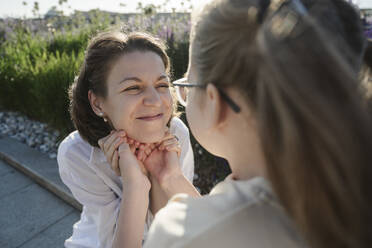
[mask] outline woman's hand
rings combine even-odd
[[[118,149],[121,144],[125,143],[129,144],[133,153],[142,163],[147,156],[146,154],[150,154],[151,152],[150,146],[154,148],[154,145],[147,144],[143,144],[130,138],[126,135],[125,131],[112,131],[109,135],[99,140],[98,143],[101,149],[105,153],[106,158],[110,165],[112,170],[119,176],[121,176],[119,165],[119,158]],[[144,166],[143,169],[144,171]]]
[[[126,143],[121,143],[118,148],[118,156],[113,158],[115,163],[118,158],[119,169],[121,173],[121,176],[123,180],[123,190],[139,190],[143,189],[147,192],[151,189],[151,184],[148,178],[147,170],[145,168],[142,162],[138,160],[134,153],[136,148],[135,149],[135,145],[130,145]]]
[[[106,157],[106,158],[110,165],[112,170],[119,176],[121,175],[119,167],[118,158],[118,147],[123,143],[129,142],[128,138],[126,137],[126,133],[123,131],[111,131],[111,133],[107,136],[99,140],[98,139],[98,144]]]
[[[155,144],[155,148],[151,150],[151,152],[144,161],[145,168],[149,171],[152,176],[158,181],[160,185],[170,177],[182,175],[182,172],[179,165],[179,159],[181,151],[177,138],[173,135],[167,132],[165,136],[161,142]]]

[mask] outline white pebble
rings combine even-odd
[[[47,153],[49,158],[56,159],[59,142],[56,141],[60,134],[57,130],[53,130],[47,126],[47,124],[34,121],[30,120],[26,117],[20,114],[15,112],[10,112],[4,111],[0,113],[0,133],[9,136],[18,140],[26,144],[31,147],[35,148],[44,153]]]

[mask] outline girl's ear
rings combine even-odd
[[[101,98],[97,97],[92,91],[93,90],[89,90],[88,93],[88,97],[90,104],[90,105],[92,109],[95,113],[98,116],[103,117],[104,115],[104,114],[102,106],[102,102]]]
[[[222,98],[221,100],[221,97],[217,88],[214,84],[211,83],[207,85],[206,90],[206,97],[204,109],[205,111],[205,119],[206,127],[209,129],[217,129],[225,125],[226,123],[226,103],[225,105]]]

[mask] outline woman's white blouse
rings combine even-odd
[[[83,206],[80,220],[73,225],[73,233],[71,237],[65,241],[65,247],[78,247],[101,248],[112,247],[113,238],[115,233],[122,193],[122,184],[121,177],[117,176],[108,163],[101,149],[92,146],[81,138],[78,132],[74,131],[62,141],[59,147],[57,157],[61,179],[68,187],[74,196]],[[179,140],[181,148],[180,165],[185,176],[192,182],[194,174],[194,159],[188,129],[184,123],[178,118],[174,117],[171,122],[170,127],[170,132],[176,136]],[[149,226],[152,221],[152,215],[148,211],[146,224],[144,228],[144,237],[146,236]]]

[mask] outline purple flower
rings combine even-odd
[[[367,38],[372,40],[372,28],[368,29],[370,30],[365,30],[365,34]]]

